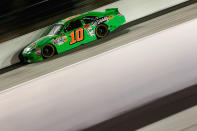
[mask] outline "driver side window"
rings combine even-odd
[[[65,29],[64,31],[66,32],[76,29],[83,26],[82,25],[82,24],[80,20],[75,20],[77,21],[73,21],[69,23],[68,24]]]

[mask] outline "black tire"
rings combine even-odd
[[[106,37],[109,33],[108,26],[104,24],[100,24],[96,27],[95,31],[97,38],[100,39]]]
[[[46,44],[42,49],[42,54],[43,58],[49,58],[55,55],[55,51],[56,51],[54,46],[50,44]]]

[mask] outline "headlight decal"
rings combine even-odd
[[[25,48],[23,52],[25,54],[30,54],[31,52],[31,48],[29,47],[27,48]]]

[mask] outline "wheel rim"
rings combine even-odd
[[[47,57],[52,57],[54,54],[54,48],[51,46],[47,45],[43,48],[42,52],[44,57],[49,58]]]
[[[100,26],[98,29],[98,34],[101,36],[105,36],[106,32],[106,28],[104,26]]]
[[[104,26],[100,26],[97,30],[97,32],[98,36],[103,37],[105,36],[107,32],[107,28]]]

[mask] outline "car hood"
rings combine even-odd
[[[37,40],[26,47],[23,51],[24,55],[25,54],[32,51],[32,50],[36,48],[40,48],[45,44],[46,44],[51,40],[55,38],[57,36],[46,36],[42,37]]]
[[[32,43],[36,43],[37,46],[42,46],[43,44],[47,44],[47,42],[48,42],[57,36],[46,36],[39,38],[39,39]]]

